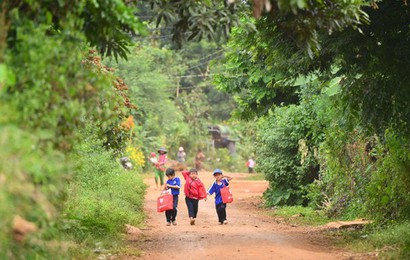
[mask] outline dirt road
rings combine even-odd
[[[145,210],[148,216],[146,224],[147,228],[143,230],[145,238],[139,245],[143,252],[141,259],[182,259],[186,260],[193,259],[233,259],[237,260],[244,259],[343,259],[350,258],[345,254],[329,246],[317,234],[313,235],[309,229],[298,227],[292,227],[279,224],[272,219],[262,214],[255,205],[258,200],[268,185],[267,181],[253,181],[245,180],[246,174],[228,174],[233,179],[230,185],[235,201],[228,205],[227,211],[228,225],[218,225],[213,196],[209,197],[207,201],[200,201],[197,221],[195,226],[190,225],[182,188],[179,200],[177,226],[166,226],[165,213],[156,213],[156,199],[159,194],[152,177],[145,179],[146,183],[150,186],[147,190],[145,205]],[[199,176],[207,188],[213,181],[212,173],[200,172]],[[177,173],[183,184],[184,180],[181,174]]]

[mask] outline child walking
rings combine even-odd
[[[224,224],[228,224],[226,213],[226,203],[223,203],[221,194],[220,189],[226,186],[229,186],[229,182],[232,178],[227,176],[223,176],[222,170],[218,169],[214,169],[213,175],[215,179],[214,183],[210,186],[207,192],[210,196],[211,195],[215,193],[215,202],[216,210],[218,217],[218,221],[220,225]]]
[[[185,180],[184,190],[185,196],[185,201],[188,209],[188,213],[190,220],[190,225],[195,225],[195,221],[197,216],[198,210],[198,206],[199,200],[204,199],[206,202],[206,193],[204,185],[198,177],[198,173],[197,169],[193,168],[188,171],[182,171],[182,174]]]
[[[166,154],[167,152],[165,148],[160,148],[158,151],[159,156],[158,157],[158,158],[154,164],[155,166],[155,182],[158,189],[158,178],[160,182],[160,186],[161,188],[163,184],[164,186],[164,178],[165,164],[167,160],[167,156]]]
[[[167,222],[167,226],[173,225],[177,225],[176,220],[177,213],[178,199],[180,191],[180,178],[175,176],[175,170],[171,168],[167,168],[166,171],[166,175],[168,179],[165,184],[164,186],[164,190],[168,190],[170,189],[173,196],[173,208],[174,209],[165,211],[166,220]]]

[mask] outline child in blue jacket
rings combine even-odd
[[[165,211],[166,220],[167,222],[167,226],[173,225],[177,225],[176,220],[177,213],[178,199],[180,191],[180,178],[175,176],[175,170],[171,168],[167,168],[165,173],[168,179],[166,182],[164,186],[164,190],[168,190],[170,189],[173,196],[173,208],[174,209]]]
[[[210,186],[207,192],[210,196],[211,195],[215,193],[215,202],[216,210],[218,217],[218,221],[220,225],[224,224],[228,224],[226,213],[226,203],[223,203],[221,194],[220,189],[226,186],[229,186],[229,182],[232,178],[227,176],[223,176],[223,172],[219,169],[215,169],[213,173],[213,175],[215,179],[214,183]]]

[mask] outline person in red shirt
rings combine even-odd
[[[195,225],[195,221],[197,216],[199,200],[204,199],[206,202],[207,196],[206,191],[204,185],[198,177],[198,173],[197,169],[193,168],[188,171],[182,171],[182,174],[185,180],[184,191],[186,196],[185,200],[187,205],[190,222],[191,225]]]
[[[165,169],[166,171],[165,165],[167,161],[167,156],[166,154],[167,152],[165,148],[161,148],[158,150],[158,154],[159,154],[158,158],[154,164],[155,166],[155,182],[158,189],[158,178],[160,182],[160,186],[161,188],[164,184],[164,175]]]

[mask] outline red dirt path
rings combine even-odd
[[[246,259],[354,259],[353,255],[339,250],[329,246],[327,241],[314,228],[294,227],[277,223],[271,218],[263,214],[256,206],[263,192],[269,184],[265,181],[253,181],[245,180],[246,174],[232,173],[226,174],[233,178],[230,185],[234,198],[234,203],[228,204],[227,211],[228,225],[218,225],[213,196],[208,197],[208,201],[200,201],[197,221],[195,226],[190,225],[182,188],[179,200],[177,226],[166,226],[165,213],[156,213],[156,199],[159,194],[152,177],[146,178],[145,182],[149,185],[145,200],[145,210],[148,216],[146,222],[146,228],[143,228],[144,237],[134,245],[144,251],[140,259],[233,259],[237,260]],[[208,172],[200,172],[199,176],[207,188],[213,182],[213,175]],[[181,182],[185,183],[182,176],[178,171],[177,176],[181,178]]]

